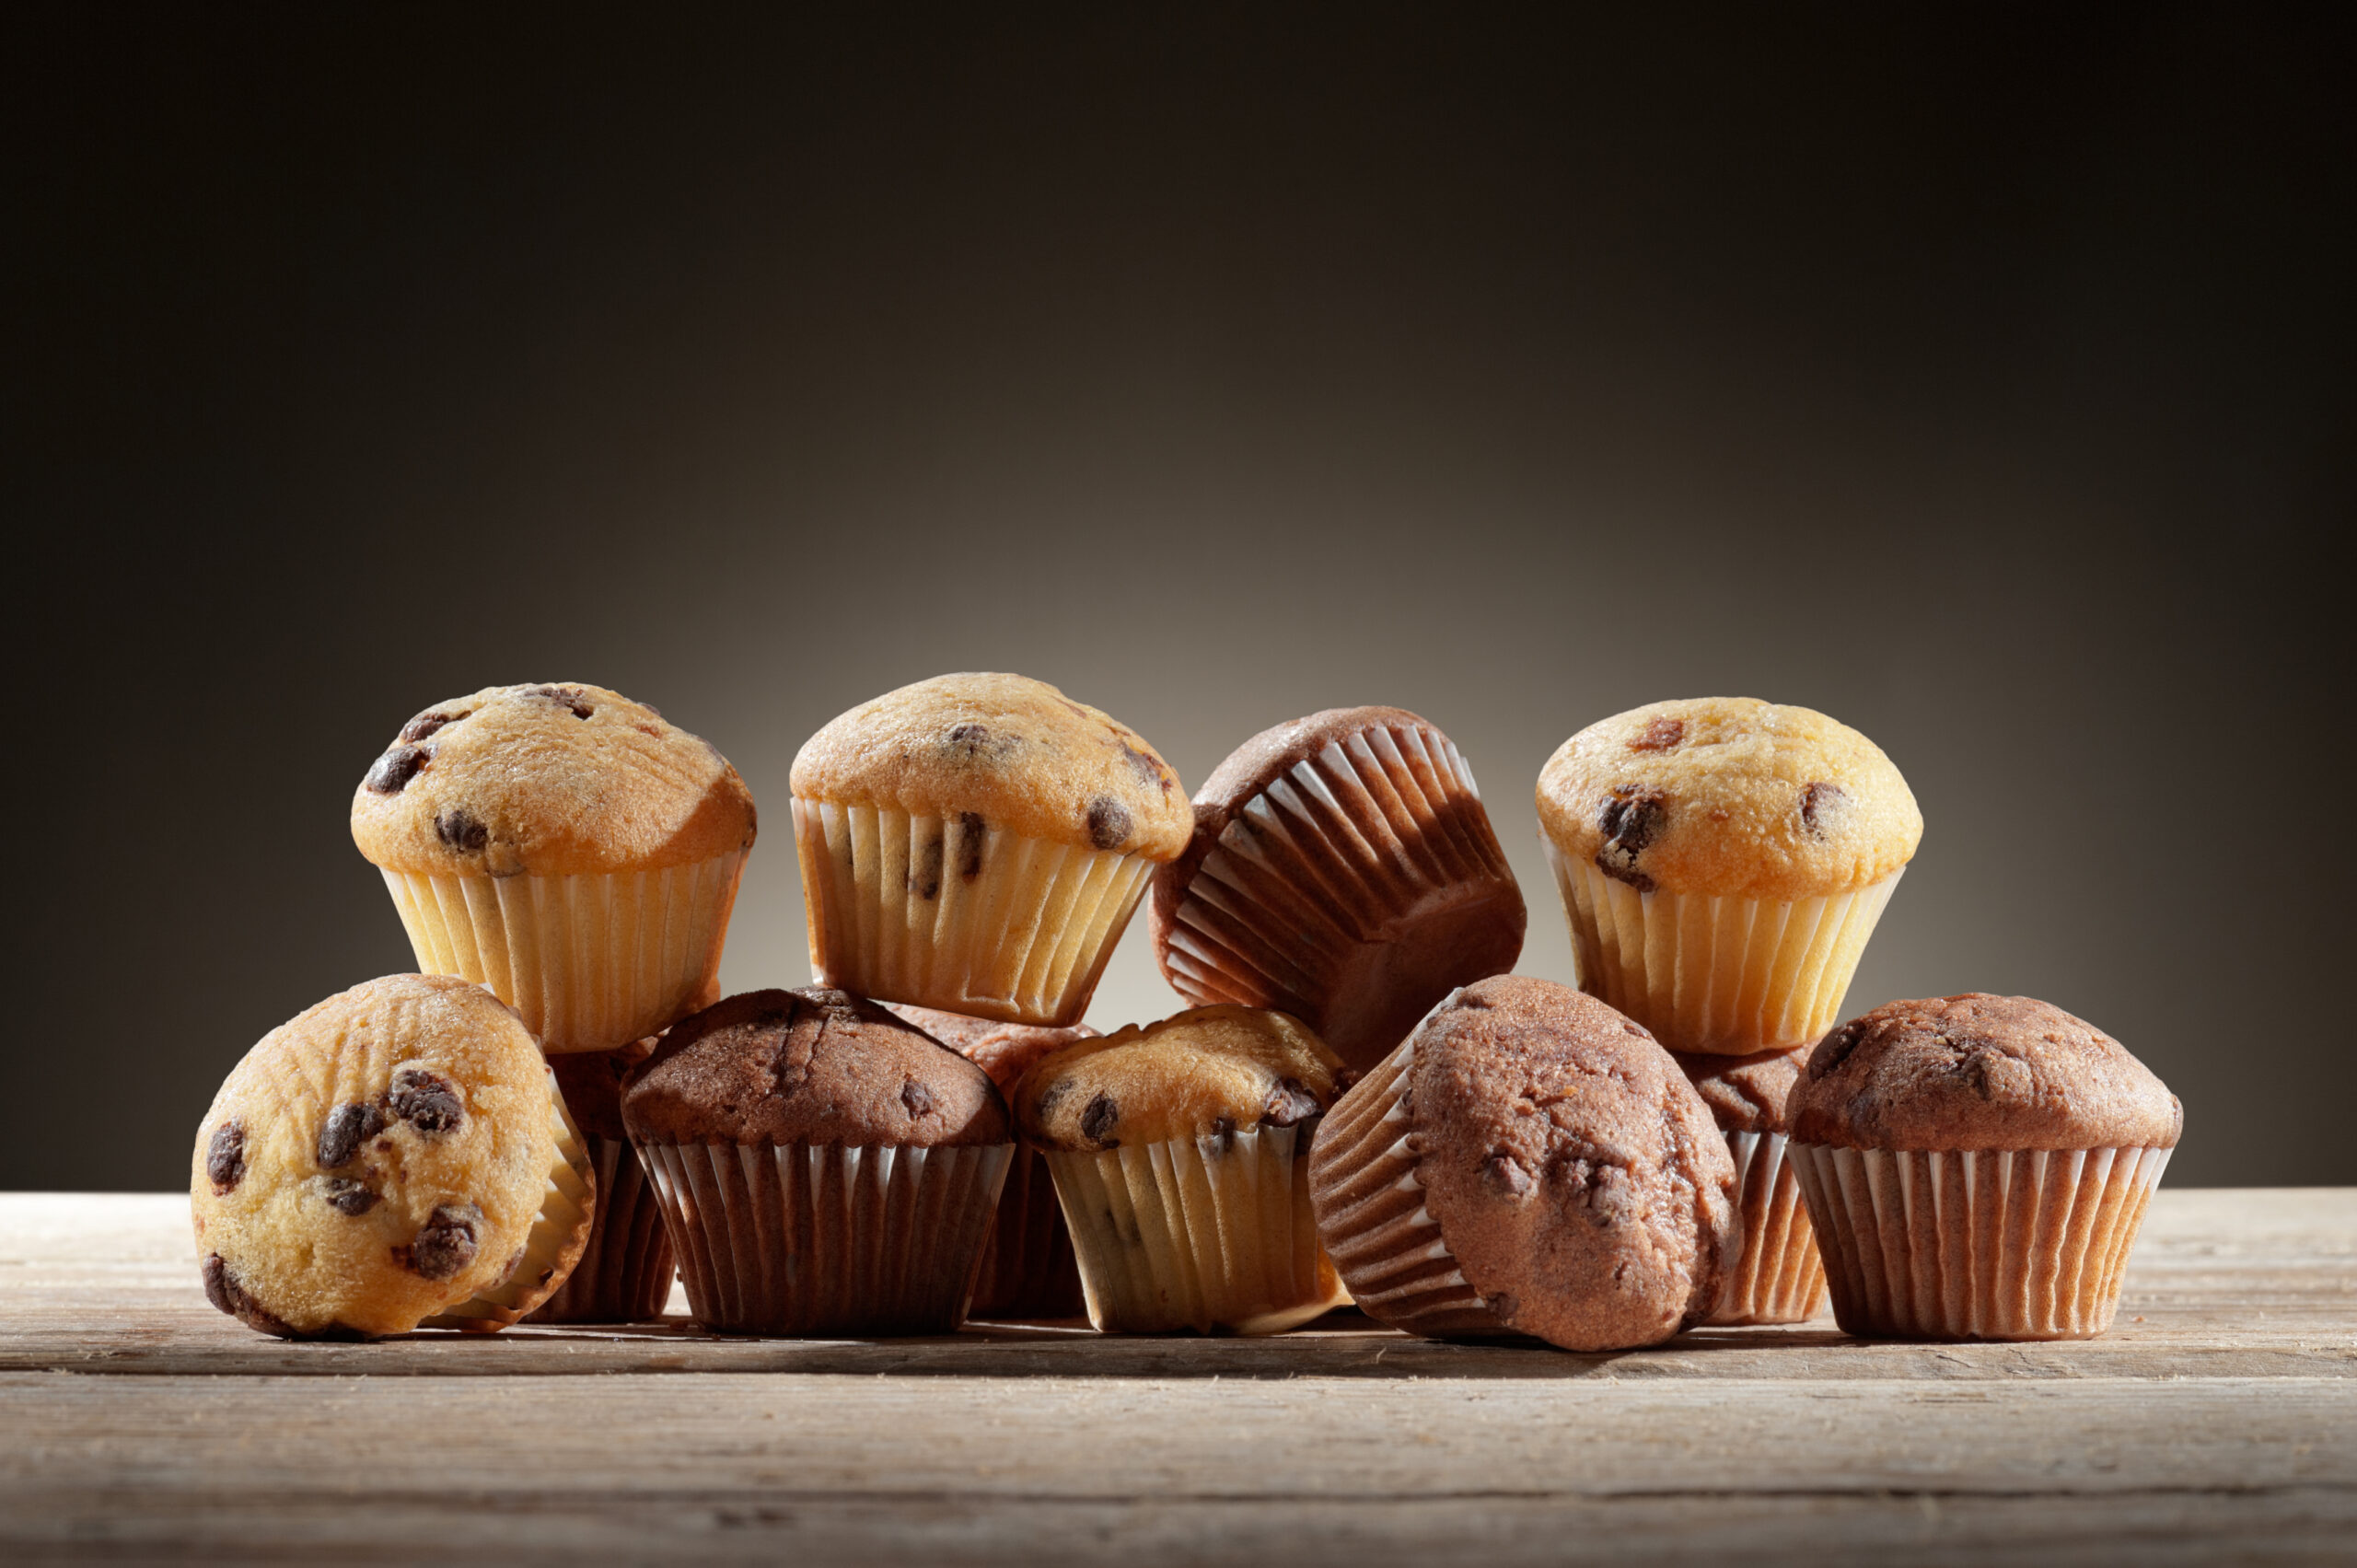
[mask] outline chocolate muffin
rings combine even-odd
[[[1672,1052],[1726,1138],[1737,1174],[1737,1206],[1743,1220],[1745,1249],[1721,1303],[1709,1320],[1715,1324],[1787,1323],[1806,1320],[1822,1307],[1825,1297],[1825,1272],[1787,1153],[1787,1098],[1807,1052],[1783,1050],[1736,1057]]]
[[[1332,1110],[1311,1157],[1312,1191],[1321,1235],[1360,1308],[1394,1326],[1431,1336],[1531,1335],[1567,1349],[1592,1351],[1650,1345],[1709,1318],[1742,1247],[1733,1160],[1702,1100],[1667,1053],[1640,1027],[1592,997],[1544,980],[1504,975],[1465,988],[1451,997]]]
[[[1232,1003],[1285,1012],[1304,1020],[1347,1065],[1363,1070],[1381,1060],[1435,1003],[1457,986],[1511,970],[1522,948],[1527,910],[1465,761],[1444,733],[1414,714],[1388,706],[1327,710],[1261,732],[1231,754],[1195,796],[1193,835],[1183,854],[1155,873],[1150,915],[1157,963],[1177,992],[1195,1004]]]
[[[813,972],[823,981],[883,1000],[1057,1028],[1078,1022],[1154,866],[1177,855],[1188,841],[1190,812],[1176,773],[1137,732],[1045,683],[1012,674],[947,674],[901,688],[842,714],[802,746],[791,775]]]
[[[2180,1103],[2123,1045],[2060,1008],[2027,997],[1973,994],[1889,1003],[1841,1026],[1817,1045],[1792,1092],[1790,1152],[1825,1260],[1837,1318],[1849,1333],[1950,1339],[2091,1338],[2107,1327],[2117,1308],[2121,1276],[2148,1202],[2183,1129]]]
[[[482,988],[455,977],[396,974],[325,999],[260,1040],[225,1080],[197,1132],[190,1179],[192,1218],[206,1294],[215,1307],[258,1330],[284,1337],[371,1338],[431,1325],[494,1330],[528,1311],[560,1285],[586,1243],[595,1202],[587,1159],[555,1096],[538,1047],[514,1011]]]
[[[621,1111],[621,1093],[626,1075],[655,1042],[630,1051],[564,1054],[550,1062],[560,1092],[581,1134],[597,1176],[598,1206],[583,1255],[563,1285],[529,1315],[528,1321],[546,1323],[625,1323],[655,1320],[664,1316],[676,1273],[674,1256],[655,1191],[628,1139]]]
[[[1064,1046],[1035,1063],[1017,1086],[1015,1102],[1026,1141],[1042,1150],[1071,1229],[1091,1319],[1101,1331],[1268,1333],[1296,1326],[1344,1302],[1332,1266],[1318,1248],[1308,1200],[1306,1155],[1321,1116],[1342,1087],[1345,1071],[1308,1029],[1284,1015],[1237,1006],[1213,1006]]]
[[[878,1005],[835,990],[752,992],[725,1000],[675,1026],[630,1077],[621,1100],[624,1123],[656,1187],[695,1318],[718,1331],[799,1336],[946,1333],[962,1319],[1014,1146],[1005,1104],[983,1071]]]
[[[1086,1306],[1069,1229],[1063,1218],[1051,1179],[1039,1151],[1027,1144],[1018,1147],[999,1202],[997,1215],[979,1272],[970,1315],[981,1318],[1068,1318],[1083,1315]],[[1085,1025],[1054,1028],[981,1019],[895,1003],[890,1010],[981,1067],[1009,1101],[1024,1073],[1046,1054],[1078,1040],[1097,1038],[1097,1032]]]

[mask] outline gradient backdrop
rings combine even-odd
[[[2347,595],[2319,552],[2355,517],[2351,57],[2344,39],[2223,12],[1752,19],[1660,30],[1353,7],[1343,14],[949,22],[870,14],[857,29],[723,37],[466,17],[236,20],[197,12],[2,23],[7,170],[0,510],[11,539],[6,791],[17,849],[0,1187],[172,1188],[213,1087],[255,1038],[323,994],[412,961],[389,899],[346,833],[349,793],[401,722],[428,703],[496,681],[591,679],[652,702],[735,759],[766,811],[727,953],[730,989],[807,980],[786,784],[801,740],[859,699],[950,668],[1043,677],[1143,730],[1192,786],[1250,732],[1328,704],[1397,703],[1442,725],[1471,758],[1533,910],[1524,970],[1568,980],[1569,951],[1529,804],[1540,762],[1573,729],[1655,697],[1737,692],[1822,708],[1875,738],[1911,780],[1929,828],[1849,1004],[1979,988],[2042,995],[2116,1033],[2183,1097],[2182,1184],[2357,1182],[2357,1053],[2341,984],[2351,940]],[[1172,1011],[1136,923],[1091,1015],[1102,1026]]]

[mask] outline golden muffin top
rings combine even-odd
[[[429,707],[410,720],[370,768],[353,798],[352,830],[360,851],[375,865],[399,872],[428,875],[554,876],[667,869],[750,848],[758,828],[753,800],[735,768],[709,743],[666,722],[656,710],[598,686],[563,683],[491,688]]]
[[[1144,1027],[1132,1025],[1100,1038],[1078,1040],[1040,1059],[1025,1074],[1013,1097],[1019,1124],[1030,1142],[1051,1150],[1087,1151],[1295,1125],[1328,1109],[1341,1091],[1342,1064],[1308,1028],[1285,1014],[1232,1005],[1195,1008]]]
[[[1596,723],[1573,736],[1546,763],[1538,784],[1537,807],[1542,829],[1559,850],[1639,890],[1790,901],[1861,889],[1894,874],[1910,859],[1922,837],[1922,814],[1900,772],[1870,739],[1820,713],[1745,698],[1701,698],[1652,703]]]
[[[797,798],[896,807],[915,816],[948,819],[970,814],[1018,836],[1168,861],[1184,850],[1193,829],[1192,808],[1176,773],[1142,736],[1099,711],[1068,699],[1053,686],[1016,674],[966,673],[941,676],[895,690],[840,715],[805,743],[792,767],[791,786]]]
[[[225,1080],[196,1134],[190,1191],[199,1254],[215,1304],[267,1333],[372,1336],[407,1331],[425,1318],[502,1284],[524,1252],[559,1156],[549,1074],[538,1046],[515,1012],[483,988],[456,977],[394,974],[328,998],[262,1038]]]

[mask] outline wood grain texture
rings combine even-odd
[[[180,1197],[0,1196],[0,1556],[9,1561],[284,1560],[567,1562],[686,1558],[1032,1564],[1125,1555],[1212,1562],[1272,1551],[1305,1562],[1651,1561],[1724,1553],[1761,1561],[2351,1561],[2357,1541],[2357,1191],[2162,1192],[2154,1205],[2114,1333],[2092,1343],[1980,1346],[1860,1343],[1817,1324],[1700,1331],[1662,1349],[1611,1356],[1414,1342],[1349,1315],[1273,1340],[1100,1339],[1077,1327],[983,1327],[929,1341],[798,1342],[714,1339],[680,1321],[612,1332],[527,1327],[485,1339],[432,1332],[374,1345],[284,1344],[251,1334],[203,1304]]]

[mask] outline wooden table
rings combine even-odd
[[[1101,1339],[1074,1327],[973,1329],[940,1341],[807,1342],[707,1339],[681,1320],[636,1331],[518,1330],[482,1340],[433,1332],[371,1345],[285,1343],[251,1334],[204,1304],[180,1196],[0,1196],[0,1560],[571,1561],[685,1559],[1026,1563],[1075,1560],[1548,1562],[1591,1560],[2305,1561],[2357,1556],[2357,1190],[2163,1191],[2153,1205],[2113,1333],[2093,1343],[1963,1346],[1850,1342],[1830,1326],[1701,1331],[1658,1350],[1608,1356],[1417,1342],[1342,1314],[1321,1329],[1265,1340]]]

